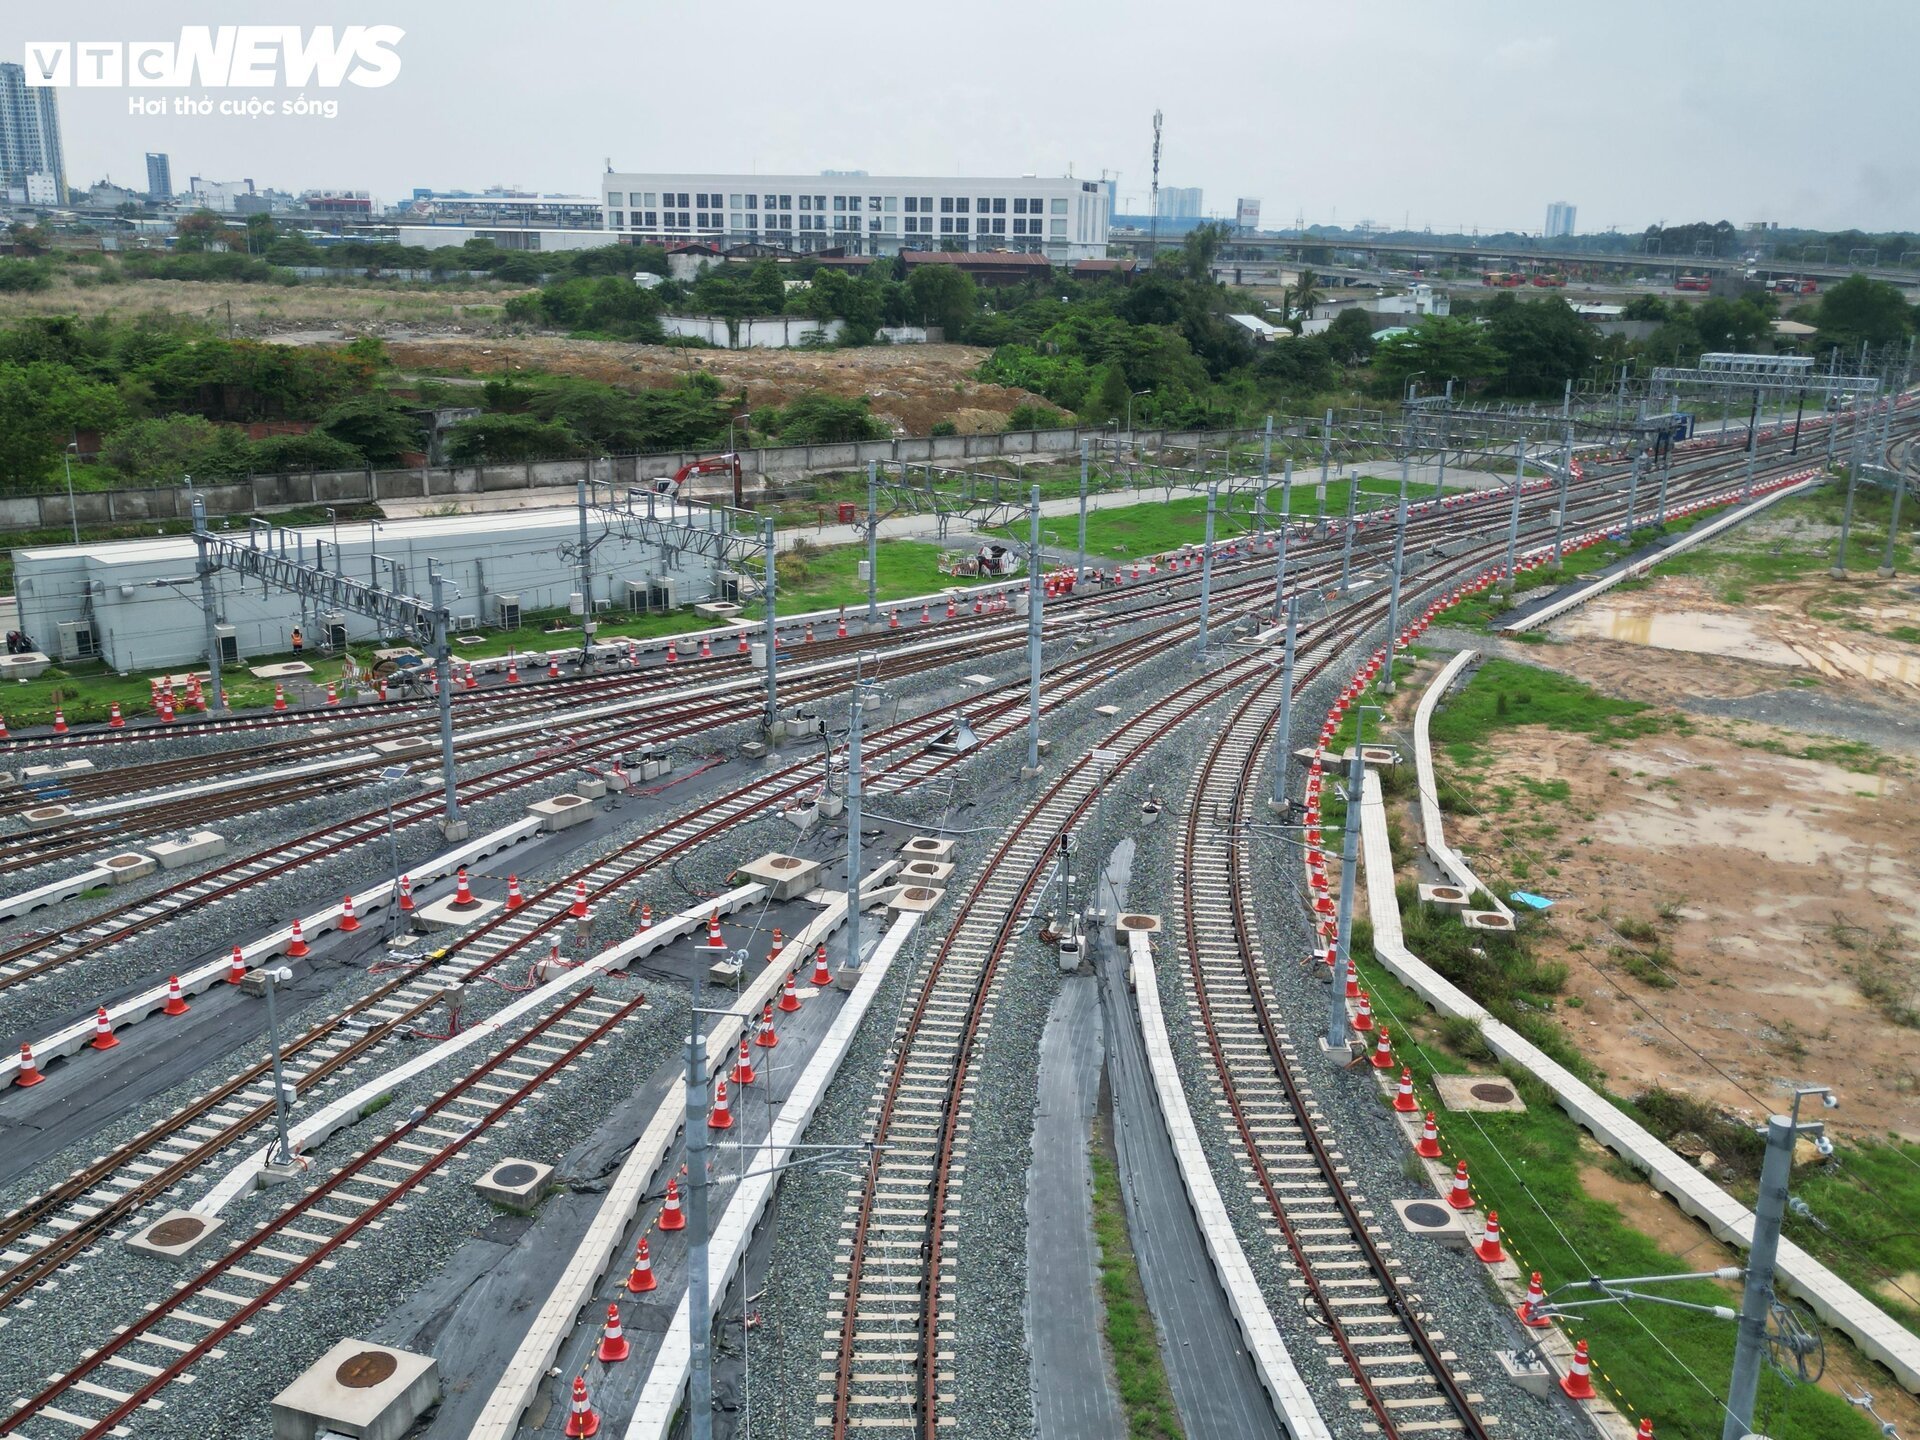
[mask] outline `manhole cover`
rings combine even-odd
[[[581,797],[566,795],[555,797],[555,805],[560,808],[569,808],[584,802]]]
[[[1489,929],[1504,929],[1509,927],[1510,922],[1505,916],[1494,913],[1484,916],[1481,923]]]
[[[110,857],[103,863],[111,868],[127,868],[140,863],[140,857],[132,855]]]
[[[904,893],[905,898],[916,901],[924,901],[932,898],[934,891],[923,887],[910,887]]]
[[[337,1367],[336,1378],[342,1386],[357,1389],[370,1388],[379,1384],[394,1374],[398,1363],[392,1355],[382,1351],[365,1351],[349,1357]]]
[[[523,1162],[514,1162],[503,1165],[494,1171],[492,1179],[495,1184],[505,1186],[515,1186],[524,1184],[533,1180],[537,1173],[535,1167]]]
[[[930,850],[936,848],[937,842],[931,840],[920,839],[909,842],[909,848],[922,851]]]
[[[773,859],[770,863],[772,868],[785,870],[798,867],[803,863],[799,859],[787,856],[781,856]]]
[[[1449,1225],[1451,1220],[1450,1210],[1436,1203],[1425,1201],[1417,1201],[1406,1204],[1403,1208],[1403,1216],[1409,1224],[1430,1227],[1443,1227]]]
[[[1463,892],[1456,888],[1450,887],[1433,887],[1431,892],[1435,898],[1446,900],[1458,900],[1464,898]]]
[[[1473,1085],[1469,1092],[1474,1099],[1489,1103],[1506,1103],[1513,1100],[1515,1094],[1509,1086],[1492,1082],[1484,1082]]]
[[[1151,917],[1130,914],[1119,917],[1119,927],[1128,930],[1151,929],[1152,923]]]
[[[148,1241],[156,1245],[169,1247],[187,1243],[198,1237],[206,1227],[206,1222],[198,1218],[182,1216],[163,1221],[153,1227],[148,1233]]]
[[[926,875],[933,872],[934,866],[927,862],[911,862],[906,868],[911,873],[918,875]]]

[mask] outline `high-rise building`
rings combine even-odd
[[[1158,193],[1158,218],[1171,220],[1196,219],[1202,215],[1203,194],[1201,187],[1162,187]]]
[[[146,156],[147,182],[147,192],[149,200],[159,204],[170,201],[173,196],[169,156],[165,153],[148,152]]]
[[[1235,220],[1236,229],[1243,234],[1255,232],[1260,228],[1260,199],[1243,197],[1237,200]]]
[[[0,185],[25,197],[31,187],[36,196],[54,194],[56,204],[65,206],[69,201],[60,136],[55,87],[29,87],[23,65],[0,62]],[[30,187],[30,176],[44,177]]]
[[[1545,227],[1543,233],[1546,238],[1564,237],[1573,235],[1575,231],[1576,205],[1563,201],[1554,201],[1547,207]]]

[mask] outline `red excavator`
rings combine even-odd
[[[728,453],[720,455],[699,458],[683,466],[670,477],[656,477],[649,484],[654,493],[677,498],[692,498],[683,494],[683,485],[691,476],[731,473],[733,485],[733,503],[736,508],[745,508],[742,480],[742,468],[737,454]]]

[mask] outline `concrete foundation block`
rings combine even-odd
[[[1503,1076],[1496,1075],[1438,1075],[1434,1077],[1437,1093],[1444,1108],[1451,1111],[1490,1113],[1525,1113],[1527,1106],[1512,1083]]]
[[[1114,919],[1114,937],[1116,941],[1124,941],[1131,933],[1140,933],[1157,934],[1162,926],[1159,916],[1135,912],[1119,912]]]
[[[1557,1384],[1554,1372],[1539,1355],[1530,1353],[1523,1359],[1516,1351],[1503,1350],[1495,1352],[1495,1357],[1506,1377],[1519,1388],[1542,1399],[1551,1399]]]
[[[173,1260],[187,1260],[225,1229],[225,1220],[177,1208],[169,1210],[128,1238],[126,1243],[131,1249]]]
[[[1515,926],[1512,917],[1497,911],[1464,910],[1461,915],[1462,923],[1469,929],[1506,933],[1513,933]]]
[[[93,771],[94,767],[90,760],[78,759],[57,764],[36,765],[24,767],[20,773],[23,782],[48,779],[55,779]]]
[[[807,893],[819,885],[825,870],[821,862],[775,852],[770,852],[738,867],[736,874],[768,886],[773,900],[785,901]]]
[[[273,1398],[270,1404],[273,1440],[314,1440],[324,1429],[365,1440],[397,1440],[441,1398],[438,1364],[434,1358],[357,1340],[343,1340],[327,1351],[315,1364]]]
[[[416,737],[378,741],[374,742],[372,747],[377,753],[390,757],[415,756],[432,749],[436,748],[433,741]]]
[[[418,906],[414,912],[414,928],[427,930],[462,929],[480,922],[502,907],[503,902],[476,897],[465,905],[458,904],[452,895],[432,903]]]
[[[1437,1199],[1417,1198],[1392,1202],[1403,1225],[1411,1235],[1431,1239],[1450,1248],[1464,1250],[1470,1247],[1471,1239],[1460,1213]]]
[[[1450,884],[1421,884],[1418,888],[1418,898],[1423,903],[1439,906],[1459,908],[1465,906],[1471,898],[1461,887]]]
[[[903,862],[898,873],[902,880],[919,884],[931,884],[945,881],[953,872],[955,868],[953,864],[929,860],[916,859]]]
[[[471,838],[471,825],[466,819],[452,820],[443,818],[437,823],[445,841],[456,844],[461,843]]]
[[[127,852],[104,859],[99,865],[110,874],[110,883],[116,886],[125,884],[155,872],[158,868],[158,862],[154,857],[138,852]]]
[[[903,843],[899,850],[902,855],[913,859],[941,861],[947,861],[956,846],[953,841],[930,836],[915,836]]]
[[[492,1203],[515,1213],[528,1214],[553,1190],[554,1166],[520,1159],[505,1159],[474,1181],[475,1191]]]
[[[926,914],[939,904],[945,893],[943,888],[920,885],[900,886],[887,902],[889,916],[897,916],[903,914]]]
[[[532,803],[528,807],[528,813],[539,818],[543,833],[555,833],[587,821],[593,813],[590,801],[576,794],[563,794]]]
[[[156,843],[150,846],[150,851],[162,869],[171,870],[224,854],[226,843],[223,837],[212,831],[197,831],[181,841]]]
[[[290,960],[283,956],[273,956],[249,968],[239,987],[242,994],[252,998],[264,998],[266,982],[263,971],[268,968],[283,968],[291,971],[293,980],[298,980],[311,973],[312,964],[310,959],[303,958]]]
[[[39,829],[50,828],[64,823],[71,818],[72,812],[68,806],[57,804],[49,804],[32,807],[22,813],[22,822],[28,829]]]
[[[574,794],[581,798],[589,801],[603,798],[608,790],[608,782],[595,778],[583,778],[575,786]]]

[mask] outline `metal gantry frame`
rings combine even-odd
[[[437,561],[428,561],[430,598],[425,601],[395,589],[381,589],[324,567],[323,542],[316,542],[314,561],[306,559],[305,537],[297,530],[252,519],[243,540],[209,532],[204,498],[196,495],[192,500],[193,534],[206,630],[210,681],[215,709],[225,709],[213,575],[223,571],[260,582],[264,588],[277,588],[319,605],[322,613],[342,610],[372,619],[383,635],[406,636],[428,648],[435,670],[446,824],[457,824],[460,818],[450,708],[453,687],[450,666],[450,600],[460,593],[445,580]]]

